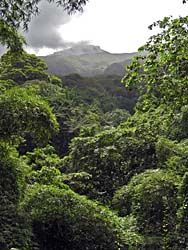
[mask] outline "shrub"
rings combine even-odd
[[[30,246],[30,240],[31,232],[30,227],[27,223],[27,221],[23,214],[19,211],[18,206],[19,200],[21,196],[21,191],[24,185],[23,180],[23,165],[20,160],[16,157],[15,153],[10,147],[6,148],[1,142],[0,147],[0,199],[0,223],[1,227],[0,234],[0,250],[8,250],[12,247],[17,247],[23,250],[28,250]]]
[[[98,205],[94,202],[88,200],[83,196],[81,196],[66,188],[61,189],[56,186],[51,185],[51,186],[35,184],[35,187],[31,190],[29,190],[24,202],[23,207],[32,219],[33,221],[33,231],[35,235],[35,238],[39,245],[39,249],[44,250],[75,250],[98,249],[105,250],[126,249],[130,246],[136,249],[142,240],[137,234],[129,232],[125,227],[125,223],[123,219],[119,218],[112,212],[108,209]]]
[[[86,194],[89,198],[101,200],[102,202],[111,201],[112,198],[115,191],[127,183],[134,174],[142,172],[147,168],[154,168],[155,164],[155,149],[153,143],[144,139],[138,139],[134,137],[128,136],[126,132],[118,128],[102,132],[92,137],[78,137],[74,139],[71,145],[70,155],[66,158],[64,160],[68,172],[86,172],[93,177],[89,181],[92,187]]]
[[[146,245],[150,246],[143,249],[162,249],[156,247],[159,245],[167,248],[163,249],[172,249],[167,247],[167,245],[171,244],[175,237],[174,235],[177,221],[177,217],[176,215],[178,207],[178,201],[177,196],[179,184],[179,179],[177,175],[173,173],[162,170],[157,169],[155,170],[146,170],[145,172],[138,175],[134,176],[128,184],[128,185],[123,187],[115,193],[112,203],[114,208],[116,208],[121,216],[125,216],[131,214],[137,219],[138,232],[144,234]]]

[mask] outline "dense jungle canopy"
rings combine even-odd
[[[188,46],[188,17],[171,18],[167,17],[152,24],[150,28],[159,28],[160,32],[149,39],[139,50],[140,54],[133,59],[126,69],[126,74],[122,80],[125,88],[119,87],[120,80],[113,76],[107,78],[103,77],[85,78],[75,74],[61,78],[48,74],[46,63],[35,55],[28,54],[23,48],[25,40],[18,32],[19,27],[26,29],[31,17],[38,12],[38,1],[18,1],[2,0],[0,4],[0,42],[9,49],[1,58],[0,65],[0,231],[0,250],[84,250],[88,249],[115,250],[188,250]],[[88,1],[64,1],[56,2],[69,12],[80,11]]]

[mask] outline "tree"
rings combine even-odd
[[[24,51],[23,50],[18,53],[14,51],[11,49],[1,57],[0,68],[0,79],[3,80],[11,80],[15,82],[15,84],[22,84],[26,82],[27,81],[34,80],[50,82],[50,76],[44,71],[48,68],[47,67],[46,63],[41,59],[34,55],[29,54]]]
[[[170,17],[166,17],[161,21],[156,22],[149,27],[151,29],[156,26],[163,30],[159,34],[152,36],[144,46],[138,50],[143,53],[139,56],[134,58],[132,64],[127,67],[128,72],[124,78],[127,87],[132,87],[137,86],[140,90],[141,96],[137,108],[142,111],[146,111],[157,108],[160,105],[165,104],[166,108],[170,105],[170,107],[174,106],[176,109],[188,103],[187,93],[188,85],[187,87],[188,67],[187,68],[188,52],[187,46],[188,38],[188,17],[182,17],[174,19]]]
[[[177,249],[183,250],[184,249],[188,249],[188,236],[187,232],[188,228],[188,190],[188,173],[186,172],[182,180],[181,187],[180,185],[179,195],[180,205],[181,205],[177,214],[179,219],[177,227],[178,240],[178,245]]]
[[[39,142],[43,143],[48,141],[50,134],[54,133],[58,129],[58,125],[55,116],[50,108],[47,103],[38,96],[34,95],[30,90],[30,92],[24,88],[14,87],[13,89],[7,90],[5,94],[0,95],[0,141],[6,141],[11,142],[23,135],[27,132],[33,134],[37,138]]]
[[[34,15],[38,15],[39,11],[38,5],[41,0],[18,0],[20,1],[14,0],[1,0],[0,3],[0,43],[10,49],[17,52],[22,51],[23,45],[27,43],[24,38],[19,33],[17,29],[22,28],[27,31],[28,25]],[[46,0],[50,3],[55,2],[58,6],[62,6],[64,10],[70,14],[76,11],[82,11],[84,5],[89,1],[87,0]]]
[[[187,46],[188,40],[188,17],[181,17],[173,19],[170,17],[166,17],[161,21],[155,22],[150,26],[150,30],[157,26],[161,29],[160,33],[151,37],[145,45],[140,48],[141,54],[133,60],[132,64],[127,67],[127,71],[128,71],[123,80],[126,84],[127,87],[140,89],[140,96],[136,108],[137,112],[136,116],[141,115],[147,116],[146,122],[141,125],[146,127],[149,124],[148,130],[155,134],[159,133],[174,139],[180,128],[181,132],[178,139],[186,138],[186,128],[188,96],[188,69],[187,65],[188,57],[188,50]]]
[[[82,250],[89,249],[113,250],[124,249],[137,249],[141,242],[141,238],[138,234],[129,231],[124,219],[118,217],[111,211],[107,208],[98,205],[96,202],[88,200],[86,197],[78,195],[62,183],[61,174],[54,168],[43,168],[35,174],[35,178],[36,182],[29,186],[22,204],[22,208],[32,220],[33,231],[40,250],[74,250],[78,249]]]
[[[154,168],[156,163],[155,151],[154,144],[146,138],[142,138],[142,139],[131,136],[129,132],[124,129],[117,128],[117,129],[106,130],[93,136],[83,137],[78,137],[73,140],[70,146],[70,152],[69,156],[64,158],[64,164],[67,169],[67,172],[85,172],[89,173],[92,177],[88,182],[88,191],[83,195],[87,195],[90,198],[99,200],[105,203],[110,202],[115,191],[128,182],[133,175],[141,172],[148,168]]]
[[[174,173],[168,171],[157,169],[155,170],[147,170],[140,174],[134,176],[128,184],[127,186],[124,186],[119,190],[116,193],[113,200],[113,204],[116,209],[118,209],[120,215],[125,216],[130,214],[134,216],[137,220],[137,224],[139,232],[145,236],[146,242],[146,249],[163,249],[162,246],[166,249],[172,249],[172,235],[175,231],[177,219],[176,216],[178,205],[177,197],[179,182],[178,176]],[[168,244],[171,246],[168,248]]]
[[[1,19],[0,20],[0,43],[5,46],[6,45],[8,49],[11,49],[13,51],[17,51],[15,52],[22,51],[22,46],[27,43],[26,42],[23,36],[20,35],[14,27],[8,24],[5,20]]]
[[[1,177],[0,182],[0,200],[1,204],[0,209],[0,222],[1,226],[0,235],[0,250],[7,250],[12,248],[10,247],[16,247],[19,249],[27,250],[31,248],[29,246],[31,241],[30,229],[26,220],[20,212],[18,208],[20,199],[24,192],[23,191],[25,187],[24,173],[27,168],[23,161],[19,159],[15,149],[0,142],[0,173]]]
[[[31,20],[32,16],[38,14],[39,10],[38,5],[41,0],[18,0],[20,1],[14,0],[1,0],[0,7],[0,19],[3,20],[9,25],[16,28],[19,28],[22,24],[24,29],[28,29],[28,24]],[[61,6],[67,11],[70,13],[77,11],[81,11],[83,10],[83,6],[89,1],[87,0],[47,0],[49,3],[54,2],[59,6]]]

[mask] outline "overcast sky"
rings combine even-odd
[[[47,54],[59,49],[63,49],[70,46],[75,42],[84,41],[89,41],[89,43],[100,46],[101,48],[110,52],[116,52],[116,53],[137,51],[138,47],[144,44],[152,33],[146,28],[153,22],[163,18],[165,16],[173,15],[175,17],[188,15],[188,4],[183,5],[181,0],[100,0],[90,0],[84,9],[84,13],[70,16],[63,12],[61,8],[51,4],[49,4],[44,0],[41,3],[41,14],[37,17],[33,18],[27,37],[28,43],[30,47],[35,48],[35,50],[28,50],[40,54]]]

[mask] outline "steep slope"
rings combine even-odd
[[[136,53],[113,54],[103,50],[99,46],[89,45],[75,45],[74,47],[61,51],[54,53],[54,54],[42,57],[41,58],[47,62],[48,68],[48,72],[61,76],[67,75],[75,73],[79,74],[83,76],[90,76],[88,77],[99,75],[103,75],[105,72],[105,75],[111,75],[114,71],[109,70],[109,66],[114,64],[118,64],[118,69],[120,66],[120,71],[122,74],[122,63],[126,62],[130,62],[130,60]],[[116,74],[118,71],[116,69]]]
[[[125,74],[126,70],[125,71],[125,66],[131,63],[131,58],[126,60],[125,60],[121,62],[119,62],[113,63],[106,68],[103,73],[106,76],[112,75],[115,76],[123,76]]]

